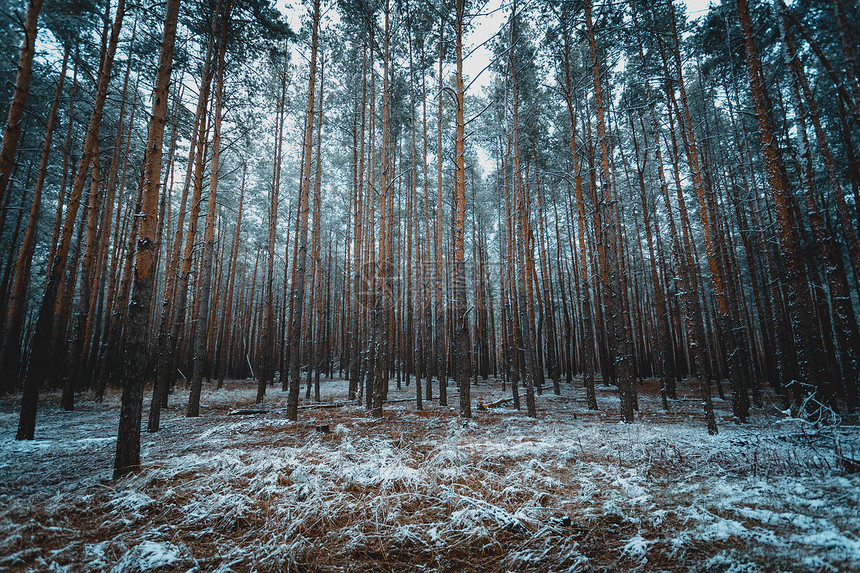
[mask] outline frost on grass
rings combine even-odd
[[[860,481],[837,466],[832,431],[800,426],[779,413],[761,415],[752,426],[723,425],[719,436],[709,436],[693,410],[660,417],[658,398],[643,395],[639,401],[651,417],[631,425],[621,424],[613,413],[588,413],[577,388],[566,387],[562,397],[544,397],[538,421],[504,409],[478,413],[472,421],[459,420],[449,409],[430,404],[419,415],[408,402],[390,406],[386,419],[374,420],[359,406],[304,411],[298,424],[282,417],[283,396],[275,392],[266,401],[271,413],[237,418],[226,413],[254,403],[255,386],[234,384],[229,391],[205,393],[203,417],[188,420],[179,408],[166,410],[162,432],[143,435],[143,471],[118,481],[109,480],[114,441],[104,435],[115,431],[117,395],[110,395],[102,406],[84,401],[73,415],[47,405],[34,443],[14,442],[13,403],[0,403],[0,569],[14,571],[282,571],[293,570],[558,571],[684,569],[726,571],[846,571],[860,569]],[[331,402],[345,401],[345,383],[323,382],[324,396]],[[489,403],[501,396],[499,385],[481,385],[472,391]],[[856,432],[838,430],[843,449],[857,442]],[[331,435],[314,432],[320,422],[335,428]]]
[[[167,542],[159,543],[148,541],[144,541],[124,554],[117,563],[110,571],[110,573],[147,573],[160,570],[169,567],[174,569],[181,566],[193,565],[193,561],[187,548]]]

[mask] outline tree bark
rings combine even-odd
[[[97,147],[102,114],[111,77],[111,70],[125,11],[125,0],[118,0],[111,34],[105,50],[98,76],[97,89],[83,150],[66,210],[65,219],[59,243],[52,260],[33,337],[30,366],[24,389],[17,439],[33,439],[39,387],[47,377],[51,366],[52,336],[54,329],[54,310],[64,275],[76,219],[83,191]]]
[[[594,380],[594,369],[595,361],[594,352],[595,344],[591,303],[591,274],[589,270],[588,251],[586,244],[586,208],[576,131],[576,117],[574,109],[574,96],[570,71],[570,30],[565,26],[564,35],[564,46],[565,96],[571,129],[570,138],[571,161],[573,166],[575,199],[578,224],[579,267],[580,285],[579,291],[582,316],[581,355],[581,364],[588,408],[592,410],[598,410]],[[566,9],[561,15],[566,22],[567,16]]]
[[[38,16],[44,0],[29,0],[24,23],[24,36],[17,66],[16,82],[12,100],[10,105],[0,153],[0,204],[4,203],[13,167],[21,132],[32,73],[32,65],[35,49]],[[0,232],[2,232],[2,225],[0,225]]]
[[[297,221],[297,233],[298,247],[295,264],[291,298],[293,306],[289,336],[291,355],[287,416],[290,420],[297,421],[300,383],[301,345],[302,322],[305,293],[309,199],[310,185],[310,161],[313,142],[316,69],[320,12],[320,0],[314,0],[313,26],[309,75],[308,102],[304,131],[302,172],[299,191]]]
[[[146,338],[148,330],[147,319],[152,298],[152,285],[155,262],[155,235],[157,224],[158,193],[160,188],[161,162],[163,134],[166,121],[168,92],[171,73],[180,0],[168,0],[158,67],[153,94],[153,106],[148,132],[141,206],[141,219],[135,261],[134,283],[129,309],[129,371],[123,389],[114,471],[115,479],[140,468],[140,430],[144,380],[146,376],[147,351]]]
[[[806,272],[803,265],[802,252],[795,218],[790,208],[780,152],[776,144],[768,115],[768,107],[762,81],[761,64],[757,56],[747,0],[737,0],[737,9],[744,38],[747,70],[750,83],[750,94],[753,100],[765,168],[778,228],[778,237],[785,263],[788,310],[795,342],[796,361],[800,368],[802,382],[810,382],[815,386],[821,385],[822,377],[815,354],[821,346],[816,332],[815,315],[808,287]]]
[[[454,217],[453,226],[454,300],[453,317],[454,339],[454,364],[459,394],[459,410],[462,417],[471,419],[471,413],[469,360],[469,328],[466,289],[464,241],[465,211],[465,121],[464,117],[465,97],[463,78],[463,59],[462,48],[463,40],[464,0],[457,0],[456,11],[456,110],[455,171],[453,207]]]
[[[193,372],[186,413],[187,418],[199,416],[199,403],[206,360],[210,314],[209,310],[212,284],[212,267],[215,244],[215,231],[216,203],[221,155],[221,131],[226,47],[228,36],[230,17],[230,0],[226,1],[221,22],[221,36],[216,69],[217,77],[215,95],[216,100],[215,107],[209,189],[207,201],[207,212],[204,229],[204,240],[199,287],[200,305],[194,340]]]
[[[47,171],[57,113],[62,93],[70,50],[70,45],[65,46],[61,69],[49,115],[43,144],[38,176],[34,190],[27,227],[16,260],[13,288],[10,296],[2,347],[0,347],[0,380],[4,381],[0,387],[0,393],[11,390],[17,378],[20,365],[21,339],[26,303],[26,297],[31,275],[30,271],[34,252],[36,234],[41,206],[41,199]]]
[[[623,294],[621,290],[625,287],[620,275],[622,253],[618,241],[619,226],[617,202],[613,189],[603,101],[601,74],[598,57],[596,40],[592,18],[591,0],[586,0],[584,4],[593,79],[595,110],[597,118],[597,140],[600,157],[600,199],[597,206],[601,213],[602,227],[601,232],[605,255],[606,270],[609,280],[604,283],[604,293],[606,308],[607,336],[609,344],[610,361],[614,366],[617,382],[621,397],[622,414],[626,422],[634,422],[634,387],[632,358],[629,334],[625,327],[623,313]]]

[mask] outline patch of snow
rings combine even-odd
[[[716,541],[722,541],[735,536],[740,537],[748,533],[748,529],[744,525],[737,521],[729,519],[720,518],[715,516],[715,521],[711,524],[699,529],[695,532],[695,537],[699,540],[707,542]]]
[[[636,560],[640,566],[644,565],[647,561],[648,548],[655,542],[645,539],[641,534],[637,534],[629,539],[621,548],[621,556]]]
[[[118,518],[122,519],[127,522],[132,522],[142,518],[145,510],[154,504],[155,500],[147,494],[131,489],[126,489],[118,496],[111,501],[114,511]]]
[[[0,441],[0,452],[13,453],[31,453],[45,450],[56,444],[54,441],[42,439],[26,440],[6,439]]]
[[[147,573],[156,571],[161,568],[169,566],[174,569],[180,566],[191,565],[193,561],[189,552],[184,546],[179,546],[168,542],[160,543],[145,541],[125,553],[111,570],[110,573]]]
[[[334,431],[335,435],[339,437],[343,437],[347,436],[350,432],[349,428],[345,425],[341,423],[336,425]]]
[[[835,549],[844,554],[846,558],[852,558],[855,560],[860,560],[860,541],[856,537],[852,539],[838,531],[831,530],[810,534],[795,535],[791,537],[793,540],[807,546],[820,548]]]
[[[737,556],[726,551],[723,551],[707,560],[705,564],[705,571],[718,570],[727,573],[761,573],[765,570],[756,563],[740,560]]]
[[[839,568],[829,563],[820,556],[810,555],[806,555],[802,560],[803,565],[807,567],[811,571],[815,571],[819,573],[839,573]]]

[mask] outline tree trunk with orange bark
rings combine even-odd
[[[98,76],[97,89],[81,157],[66,209],[65,219],[58,246],[50,263],[50,268],[34,332],[29,370],[25,383],[17,439],[33,439],[39,387],[48,376],[51,363],[52,341],[55,324],[54,311],[66,269],[72,237],[84,187],[86,185],[97,147],[103,110],[111,77],[111,70],[125,11],[125,0],[119,0],[110,36],[105,45]]]
[[[320,15],[320,0],[314,0],[313,25],[310,63],[307,113],[305,118],[301,174],[299,191],[296,236],[298,248],[295,257],[291,299],[292,313],[289,331],[289,340],[291,356],[290,363],[287,417],[293,421],[297,420],[300,384],[301,348],[301,336],[303,321],[307,256],[307,242],[310,181],[310,160],[312,151],[314,123],[316,70]],[[258,388],[258,402],[261,395]]]
[[[38,175],[33,194],[27,227],[16,259],[14,284],[10,298],[0,354],[0,393],[11,390],[17,380],[20,366],[21,338],[23,326],[27,291],[29,287],[31,275],[30,271],[34,252],[36,234],[40,213],[42,193],[48,169],[48,163],[57,113],[62,93],[70,50],[70,46],[66,45],[64,52],[60,74],[48,117]]]
[[[29,0],[27,10],[23,24],[24,37],[17,65],[16,83],[13,98],[10,104],[6,125],[0,150],[0,204],[4,203],[15,160],[22,127],[32,73],[32,65],[35,52],[35,42],[37,34],[37,23],[43,0]],[[2,232],[2,225],[0,225],[0,232]]]
[[[204,228],[204,239],[199,286],[200,305],[194,340],[193,368],[191,386],[186,412],[187,417],[195,417],[199,415],[199,402],[207,354],[207,344],[209,336],[210,313],[209,309],[212,289],[212,270],[215,246],[215,232],[216,202],[221,160],[221,134],[226,46],[228,39],[230,16],[230,0],[227,0],[221,20],[221,32],[216,69],[216,84],[212,152],[206,216]]]
[[[817,322],[809,290],[807,275],[804,267],[797,220],[790,206],[784,168],[768,114],[769,107],[762,80],[761,63],[758,58],[747,0],[737,0],[737,9],[743,34],[750,91],[754,106],[767,179],[777,222],[779,244],[784,258],[788,311],[795,343],[796,361],[800,368],[801,381],[817,387],[823,384],[823,375],[819,357],[819,350],[822,346],[818,333]],[[796,396],[801,397],[807,392],[797,389]]]
[[[625,421],[630,422],[634,421],[634,399],[632,351],[628,332],[624,322],[622,289],[626,288],[620,275],[622,253],[618,242],[619,224],[617,202],[613,188],[605,120],[601,74],[592,17],[591,0],[586,0],[584,5],[593,80],[595,113],[597,117],[597,140],[600,157],[600,196],[597,202],[602,221],[601,241],[604,246],[605,273],[609,276],[604,285],[604,302],[606,306],[607,337],[610,360],[614,367],[616,381],[621,397],[621,409]]]
[[[146,337],[148,330],[147,319],[151,302],[155,255],[154,249],[157,220],[158,194],[160,187],[162,144],[167,112],[167,101],[172,65],[180,0],[168,0],[158,67],[152,99],[153,104],[148,133],[140,216],[141,220],[135,259],[134,283],[129,309],[130,332],[129,339],[129,371],[123,389],[114,473],[117,478],[140,468],[140,431],[144,381],[146,377],[147,351]]]

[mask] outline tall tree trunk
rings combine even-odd
[[[159,429],[160,408],[165,406],[169,389],[176,378],[182,347],[180,343],[186,319],[189,284],[192,273],[196,235],[198,227],[204,177],[204,169],[208,146],[207,138],[208,130],[208,107],[213,76],[213,53],[219,13],[220,2],[216,2],[212,18],[212,26],[205,57],[197,108],[196,135],[192,136],[193,143],[189,157],[186,185],[192,185],[191,207],[182,250],[181,267],[173,285],[174,297],[171,306],[163,309],[162,320],[168,318],[169,330],[163,346],[159,345],[159,358],[148,423],[148,429],[151,433]],[[180,239],[177,226],[177,234],[174,252],[178,254]],[[195,331],[191,330],[192,340]],[[160,324],[159,334],[163,331]],[[181,209],[180,218],[184,214]],[[192,312],[192,320],[196,315]],[[195,300],[199,302],[199,295]],[[179,260],[174,263],[178,266]]]
[[[287,416],[290,420],[297,421],[300,383],[301,343],[302,321],[305,292],[305,267],[307,259],[307,245],[310,180],[310,161],[313,142],[316,69],[320,12],[320,0],[314,0],[313,26],[309,75],[308,103],[304,129],[303,159],[298,202],[297,225],[297,235],[298,247],[295,264],[291,298],[293,306],[289,336],[291,354]]]
[[[808,140],[806,119],[807,111],[804,102],[806,98],[825,161],[831,184],[838,205],[841,199],[846,212],[840,184],[835,174],[832,158],[817,115],[817,105],[807,85],[804,71],[797,55],[793,38],[790,34],[785,16],[780,13],[780,28],[784,44],[786,62],[792,73],[791,84],[800,145],[801,177],[808,217],[822,264],[822,270],[828,283],[834,325],[837,335],[834,341],[839,348],[842,369],[841,390],[850,407],[857,404],[856,383],[858,373],[857,352],[860,348],[860,337],[848,287],[848,283],[841,260],[841,253],[837,253],[827,229],[814,190],[814,174],[812,151]],[[841,220],[846,236],[853,235],[853,222],[847,217]],[[831,380],[829,392],[835,391],[836,380]],[[849,239],[849,252],[853,251]],[[801,84],[805,88],[801,94]],[[838,209],[841,216],[843,209]],[[777,4],[778,11],[782,8]]]
[[[38,176],[34,190],[28,222],[24,237],[16,259],[13,289],[10,297],[5,329],[0,350],[0,380],[4,380],[0,388],[0,393],[11,390],[17,378],[20,365],[21,337],[24,321],[27,291],[30,283],[30,272],[34,251],[36,234],[41,207],[41,198],[47,171],[57,113],[62,93],[70,50],[70,45],[66,45],[53,101],[50,109],[42,151]]]
[[[388,315],[393,304],[391,284],[392,263],[389,242],[392,216],[390,212],[389,201],[392,184],[391,161],[389,72],[390,50],[389,19],[390,11],[390,2],[386,0],[384,11],[385,18],[383,64],[383,107],[381,133],[379,189],[380,194],[379,254],[375,288],[373,317],[374,323],[373,343],[374,367],[371,372],[372,378],[372,395],[371,412],[374,417],[381,417],[385,385],[388,377],[387,362],[390,350],[389,345],[389,324]]]
[[[355,111],[355,120],[358,124],[355,128],[354,140],[357,144],[354,153],[354,178],[353,249],[353,309],[350,342],[349,385],[348,396],[350,400],[360,398],[361,361],[362,343],[361,337],[364,288],[362,284],[363,256],[363,198],[365,117],[367,93],[366,87],[367,47],[362,46],[362,86],[361,95],[357,103],[361,109]]]
[[[416,144],[417,123],[414,103],[416,99],[414,69],[413,42],[413,21],[408,0],[406,4],[408,36],[410,97],[413,103],[410,107],[410,118],[413,127],[411,131],[411,152],[412,158],[409,191],[409,205],[407,209],[410,225],[407,249],[407,281],[406,288],[408,300],[407,305],[407,342],[410,359],[409,373],[414,372],[416,381],[416,410],[423,411],[422,377],[424,366],[424,334],[426,326],[419,318],[418,339],[416,343],[414,323],[414,305],[424,299],[421,295],[424,282],[423,265],[424,261],[421,245],[417,190],[418,174],[418,152]],[[423,86],[424,68],[420,68]],[[422,66],[423,64],[423,42],[422,44]],[[415,273],[413,280],[413,264]],[[424,190],[426,198],[426,185]],[[418,311],[420,317],[420,307]]]
[[[74,392],[84,386],[90,343],[89,337],[92,332],[92,319],[96,316],[95,297],[98,293],[98,289],[92,287],[98,284],[98,276],[101,271],[97,262],[102,250],[102,236],[109,234],[109,223],[112,210],[116,181],[119,153],[121,147],[123,127],[131,65],[136,29],[135,23],[130,42],[128,58],[122,92],[117,133],[114,142],[114,148],[108,180],[103,183],[100,179],[100,160],[97,154],[93,163],[91,188],[88,202],[86,228],[86,239],[81,266],[81,274],[78,306],[74,322],[71,344],[67,357],[64,375],[61,405],[66,411],[74,410]]]
[[[0,204],[4,203],[15,160],[16,153],[21,133],[32,72],[32,65],[35,49],[38,16],[44,0],[29,0],[23,28],[24,36],[17,66],[16,82],[12,100],[10,104],[6,125],[0,150]],[[0,233],[2,233],[2,225],[0,225]]]
[[[513,58],[513,49],[510,50],[509,70],[513,103],[512,120],[512,145],[514,165],[512,174],[515,190],[517,230],[516,255],[518,269],[517,276],[517,295],[516,299],[517,309],[513,315],[519,317],[520,343],[517,347],[523,350],[522,377],[525,381],[527,414],[531,417],[536,417],[535,390],[536,367],[532,315],[528,298],[530,277],[529,264],[531,243],[529,239],[529,219],[527,189],[523,181],[520,156],[518,115],[519,111],[519,98],[516,77],[516,64]],[[513,4],[510,26],[511,46],[514,42],[516,37],[516,4]]]
[[[578,235],[580,278],[581,283],[579,289],[583,328],[580,347],[582,352],[581,362],[588,409],[598,410],[594,380],[595,359],[594,354],[595,342],[592,321],[591,294],[591,275],[589,271],[588,250],[586,244],[586,208],[576,131],[576,118],[574,108],[574,97],[570,69],[570,30],[566,26],[564,32],[564,55],[563,59],[565,78],[565,87],[564,91],[571,128],[570,137],[571,161],[573,165],[575,198],[578,224]],[[566,24],[568,16],[565,5],[562,18]]]
[[[194,178],[195,184],[188,230],[192,244],[196,229],[200,198],[195,176],[198,159],[203,152],[210,85],[212,76],[210,72],[217,18],[214,17],[206,53],[191,138],[185,176],[171,252],[165,263],[164,295],[156,338],[156,376],[147,425],[148,432],[155,432],[159,430],[161,406],[166,406],[169,387],[174,377],[175,360],[178,351],[176,343],[183,324],[188,281],[187,271],[190,267],[190,255],[180,258],[183,253],[182,242],[189,189]],[[186,251],[190,248],[186,236]]]
[[[277,213],[279,198],[283,141],[283,133],[285,117],[285,106],[287,79],[287,60],[285,54],[283,75],[281,77],[281,88],[277,106],[275,124],[275,149],[272,179],[270,190],[268,218],[267,259],[268,264],[266,281],[264,285],[265,309],[263,340],[264,346],[257,391],[256,403],[261,403],[264,398],[266,386],[272,382],[276,348],[275,339],[274,278]]]
[[[90,303],[95,260],[98,243],[98,223],[101,218],[103,199],[106,190],[101,180],[100,158],[97,149],[92,165],[92,177],[86,211],[85,226],[85,240],[80,271],[80,294],[75,319],[72,326],[71,352],[67,353],[63,375],[63,392],[61,404],[66,411],[74,410],[74,393],[78,384],[78,378],[86,323],[91,312]]]
[[[444,86],[443,72],[444,52],[444,35],[445,19],[443,14],[440,18],[438,82],[440,92],[438,104],[437,127],[437,186],[435,242],[436,249],[435,272],[435,299],[436,307],[434,331],[434,369],[439,382],[439,406],[447,406],[447,378],[445,364],[445,316],[443,298],[443,213],[442,209],[443,193],[443,170],[442,166],[443,158],[443,102],[441,94]],[[428,393],[431,387],[428,382]]]
[[[233,337],[230,332],[232,328],[234,308],[234,297],[235,281],[237,270],[238,255],[244,200],[245,186],[247,171],[247,164],[243,162],[242,182],[240,188],[240,194],[237,217],[229,264],[229,274],[225,307],[222,317],[222,324],[219,336],[218,348],[220,349],[217,360],[218,365],[218,389],[223,387],[233,352]]]
[[[465,121],[464,117],[465,97],[463,78],[463,59],[462,48],[463,40],[464,0],[457,0],[456,7],[456,106],[455,175],[453,205],[454,218],[453,225],[454,306],[453,311],[454,346],[454,358],[455,374],[459,392],[459,405],[460,417],[471,418],[469,358],[469,331],[466,285],[464,241],[465,211]]]
[[[315,373],[314,382],[315,398],[318,402],[320,398],[319,379],[324,349],[323,297],[324,287],[321,281],[323,270],[320,254],[321,248],[322,158],[322,127],[324,94],[324,76],[325,58],[320,63],[319,109],[317,115],[315,170],[313,199],[311,259],[312,267],[312,283],[311,296],[313,300],[313,313],[317,321],[316,331],[310,351],[310,362],[308,370],[308,389],[310,389],[311,373]]]
[[[199,280],[200,306],[194,340],[193,371],[186,414],[189,418],[199,416],[199,403],[206,360],[209,323],[209,308],[212,284],[212,266],[215,244],[215,227],[217,188],[220,175],[221,145],[221,130],[226,46],[228,38],[230,15],[230,0],[227,0],[221,18],[221,36],[216,71],[217,77],[215,95],[215,107],[209,189],[207,204],[207,212],[204,229],[204,239],[201,270]]]
[[[152,298],[152,282],[155,263],[155,235],[157,224],[158,193],[160,188],[161,162],[163,134],[167,115],[167,98],[171,73],[180,0],[167,0],[163,37],[152,100],[153,106],[149,125],[144,170],[143,191],[140,211],[141,219],[135,259],[134,283],[129,309],[129,371],[123,389],[114,473],[115,478],[140,469],[140,431],[144,381],[146,377],[147,351],[146,338],[148,327],[146,322]]]
[[[33,439],[39,387],[47,377],[51,365],[52,335],[54,328],[54,310],[64,275],[73,232],[83,190],[86,183],[97,145],[102,114],[111,77],[111,70],[125,11],[125,0],[118,0],[113,26],[105,51],[98,77],[97,89],[83,150],[68,203],[60,241],[52,260],[34,332],[29,370],[25,385],[18,430],[16,439]]]
[[[740,422],[746,422],[749,415],[749,398],[743,370],[741,352],[745,351],[738,343],[732,322],[727,289],[727,277],[723,274],[725,267],[720,264],[717,248],[716,228],[717,222],[711,219],[707,214],[714,214],[707,201],[697,142],[692,122],[683,75],[680,51],[680,41],[675,22],[673,0],[667,0],[672,22],[675,79],[679,95],[680,120],[682,138],[685,146],[694,189],[698,203],[702,227],[702,233],[715,295],[718,327],[721,337],[725,341],[730,382],[732,387],[732,411]]]
[[[821,347],[817,332],[814,308],[808,288],[807,276],[803,265],[802,252],[795,217],[791,210],[781,156],[775,140],[768,115],[768,106],[762,80],[761,64],[757,55],[747,0],[737,0],[737,9],[744,38],[747,68],[750,84],[750,93],[753,100],[767,178],[777,221],[779,243],[785,263],[788,310],[795,342],[796,361],[800,366],[802,382],[810,382],[817,387],[823,382],[816,354]]]
[[[634,422],[634,379],[630,339],[624,323],[622,290],[625,286],[620,276],[622,255],[618,241],[619,227],[617,200],[614,194],[604,112],[601,73],[598,61],[597,45],[592,18],[591,0],[586,0],[584,4],[593,79],[595,110],[597,118],[597,139],[600,158],[600,182],[601,188],[598,209],[602,216],[602,235],[601,240],[604,246],[606,270],[609,279],[604,285],[606,310],[607,334],[610,356],[615,368],[616,379],[620,393],[622,414],[626,422]]]

